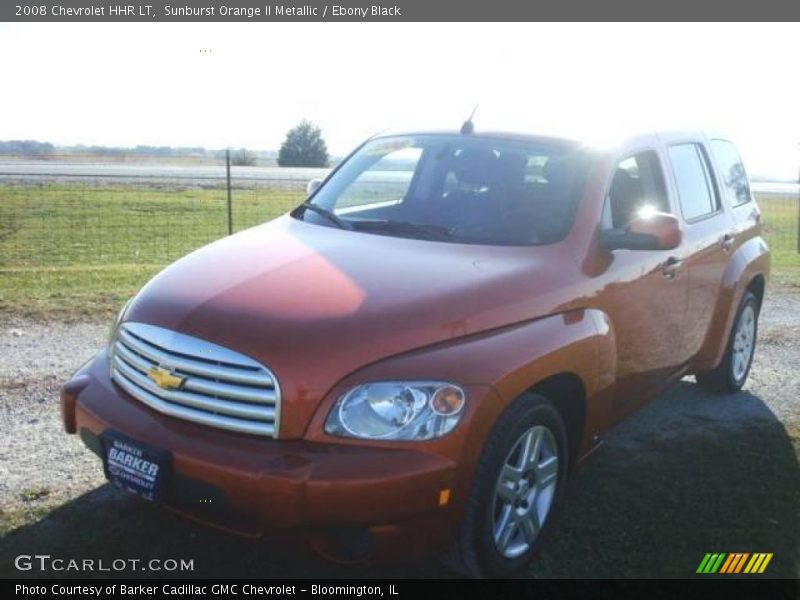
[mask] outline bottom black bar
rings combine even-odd
[[[129,599],[187,597],[196,599],[224,597],[259,598],[271,597],[318,598],[330,597],[398,599],[424,597],[447,598],[526,598],[538,600],[573,597],[622,600],[628,598],[642,599],[665,598],[685,600],[695,598],[721,598],[733,600],[741,598],[797,599],[800,588],[797,580],[767,580],[720,578],[685,580],[493,580],[473,581],[456,579],[418,580],[209,580],[205,579],[160,581],[150,580],[6,580],[3,584],[4,597],[29,598],[125,598]]]

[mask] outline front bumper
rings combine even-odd
[[[457,507],[448,501],[458,475],[455,462],[446,457],[416,449],[371,447],[297,440],[271,440],[214,429],[164,416],[134,399],[109,380],[107,355],[104,350],[66,383],[62,391],[62,413],[66,431],[79,434],[87,446],[101,456],[100,434],[110,429],[150,446],[171,452],[172,476],[163,501],[172,510],[211,525],[256,538],[271,530],[290,530],[307,538],[318,551],[335,559],[342,531],[369,547],[369,555],[416,554],[444,545],[454,535]]]

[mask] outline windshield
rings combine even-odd
[[[297,211],[298,218],[317,224],[379,234],[439,241],[504,245],[531,245],[552,243],[563,238],[571,226],[575,207],[582,189],[588,162],[586,153],[564,143],[531,143],[464,135],[423,135],[379,138],[368,142],[346,161],[309,200],[314,206]]]

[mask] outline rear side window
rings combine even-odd
[[[680,205],[683,216],[686,221],[691,221],[716,212],[719,207],[705,155],[698,144],[690,143],[669,146],[669,154],[677,186]]]
[[[711,140],[711,150],[718,166],[728,200],[732,206],[739,206],[752,200],[751,192],[748,180],[743,164],[735,147],[732,143],[725,140]]]

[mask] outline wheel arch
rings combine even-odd
[[[597,309],[586,309],[547,318],[540,326],[550,330],[540,329],[538,339],[540,348],[514,370],[507,372],[503,379],[494,383],[506,407],[525,393],[535,393],[549,399],[559,412],[567,428],[569,460],[571,467],[591,450],[607,426],[610,407],[610,393],[616,377],[617,361],[616,337],[608,315]]]
[[[587,403],[586,388],[581,377],[574,373],[565,371],[551,375],[529,388],[528,392],[543,396],[553,404],[560,414],[566,428],[568,447],[568,459],[570,467],[574,466],[581,449],[585,431],[586,421],[586,407]]]
[[[744,293],[749,290],[755,295],[761,305],[765,293],[767,278],[770,268],[770,253],[762,237],[754,237],[742,244],[730,258],[722,279],[717,302],[714,308],[712,320],[700,350],[691,362],[689,372],[700,372],[714,369],[721,361],[727,346],[733,321]]]
[[[766,278],[764,274],[758,272],[749,282],[746,289],[752,293],[756,298],[760,308],[762,305],[766,287]]]

